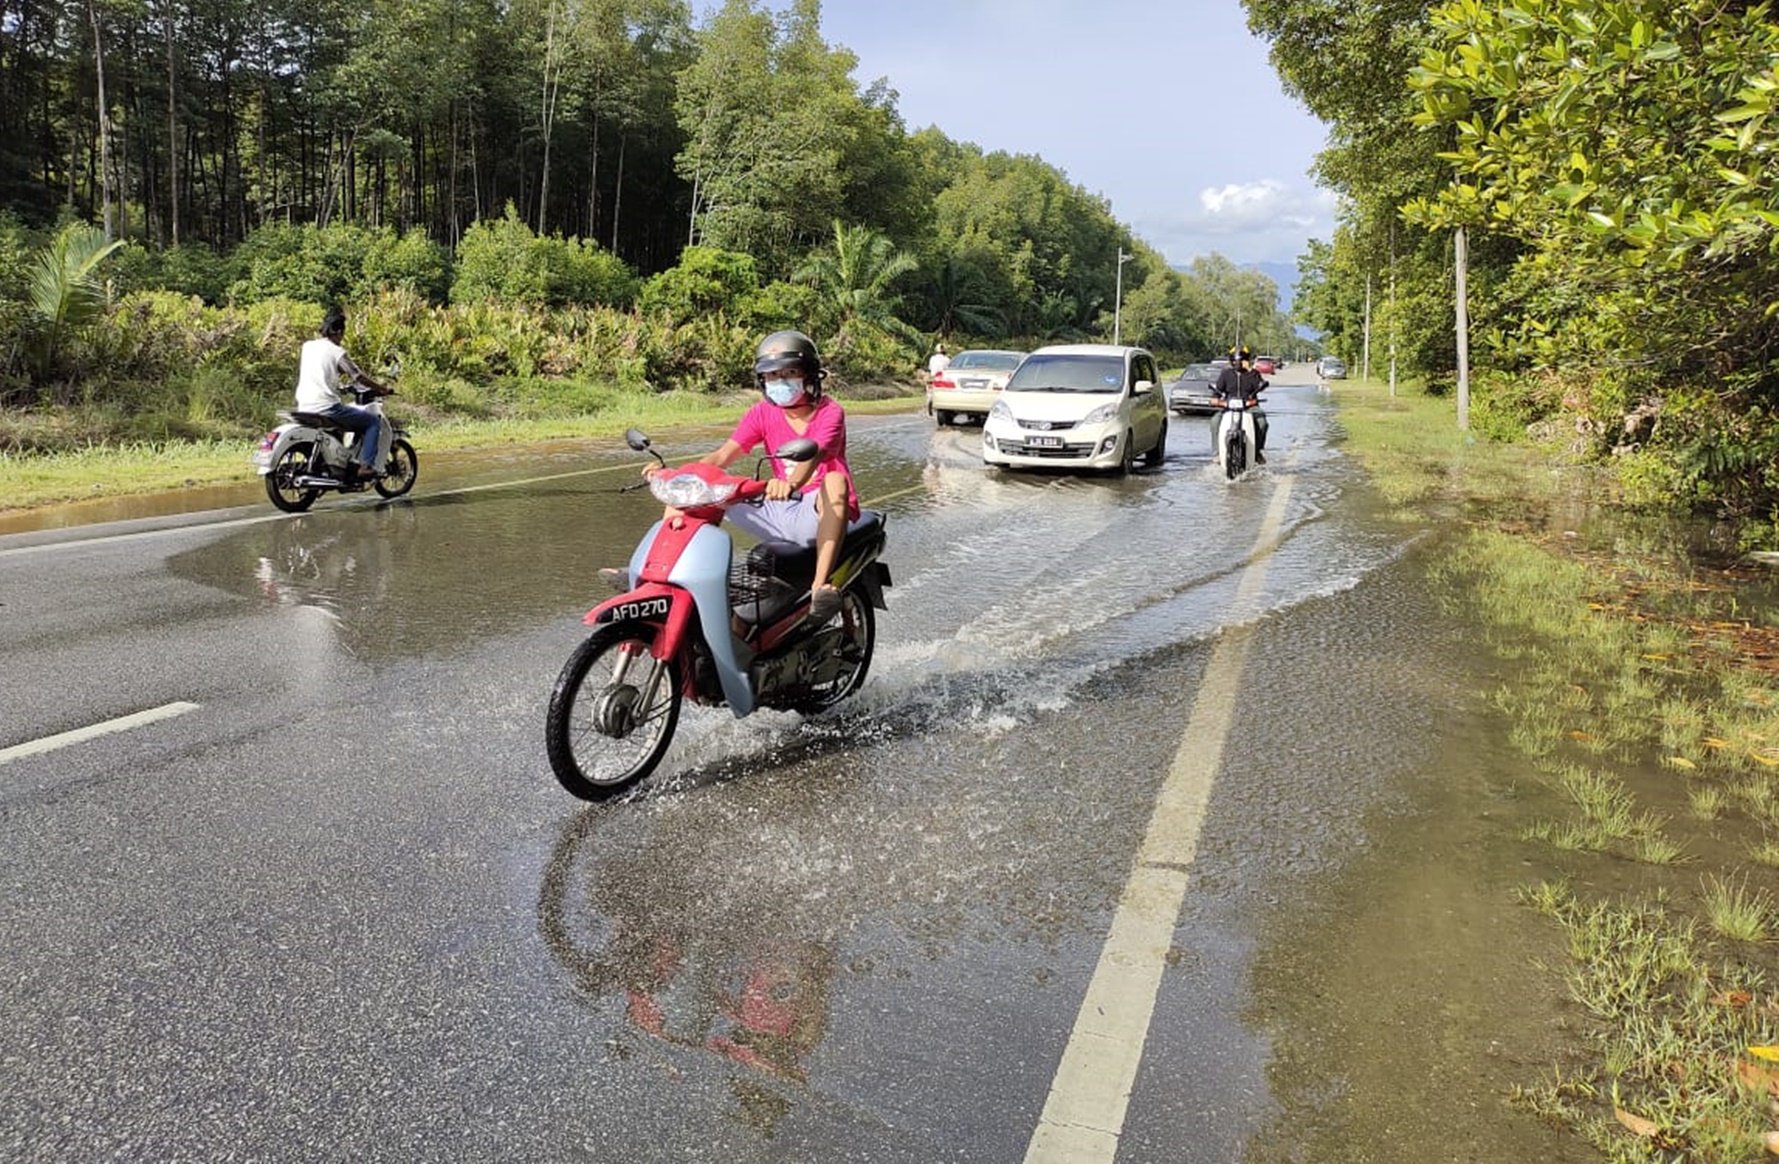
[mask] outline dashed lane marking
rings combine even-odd
[[[199,705],[191,702],[177,701],[154,708],[6,748],[0,750],[0,766],[19,759],[48,752],[106,735],[129,730],[183,715],[198,709]]]

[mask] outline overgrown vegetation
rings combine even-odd
[[[1006,348],[1109,336],[1123,251],[1124,335],[1176,363],[1230,342],[1235,318],[1253,346],[1279,345],[1290,334],[1269,279],[1215,258],[1178,273],[1113,216],[1108,205],[1038,157],[990,151],[930,128],[908,133],[887,82],[860,83],[854,54],[823,39],[819,0],[796,0],[780,10],[740,0],[697,14],[677,0],[545,0],[247,6],[243,0],[134,4],[97,0],[85,6],[28,5],[0,22],[0,125],[0,364],[1,448],[49,448],[60,431],[119,441],[218,437],[260,417],[291,379],[296,343],[325,306],[345,305],[355,321],[348,340],[373,362],[400,353],[410,370],[408,398],[437,413],[477,415],[519,396],[547,414],[575,410],[587,384],[698,392],[741,383],[747,349],[764,331],[794,325],[812,333],[844,381],[913,380],[934,337]],[[103,261],[91,320],[48,324],[30,306],[25,272],[38,254],[77,242],[86,223],[123,248]],[[53,422],[20,411],[69,410]]]
[[[1779,125],[1779,26],[1767,4],[1586,0],[1561,3],[1391,0],[1356,11],[1336,0],[1245,0],[1252,26],[1273,41],[1273,61],[1292,90],[1333,127],[1320,174],[1343,195],[1343,219],[1335,239],[1308,254],[1297,308],[1349,362],[1359,360],[1366,293],[1371,292],[1373,368],[1393,345],[1404,375],[1448,385],[1454,369],[1452,237],[1461,226],[1470,240],[1470,310],[1480,429],[1495,436],[1561,431],[1573,456],[1610,463],[1632,488],[1629,501],[1710,509],[1747,523],[1749,540],[1770,541],[1779,504],[1779,323],[1769,270],[1779,243],[1779,182],[1769,157]]]
[[[1567,877],[1525,886],[1521,900],[1564,928],[1571,961],[1560,968],[1584,1032],[1586,1068],[1525,1081],[1514,1097],[1524,1108],[1561,1123],[1614,1160],[1728,1162],[1758,1159],[1779,1121],[1769,1106],[1779,1094],[1779,1029],[1779,957],[1772,942],[1779,920],[1768,879],[1779,834],[1779,623],[1769,607],[1750,613],[1739,596],[1767,580],[1697,566],[1649,525],[1627,525],[1605,551],[1549,520],[1583,491],[1602,492],[1594,521],[1613,521],[1603,480],[1552,472],[1521,448],[1476,442],[1456,433],[1450,402],[1409,390],[1392,400],[1375,386],[1343,385],[1337,392],[1352,446],[1407,519],[1466,518],[1442,569],[1447,599],[1481,621],[1504,675],[1490,699],[1533,787],[1523,838],[1546,846]]]

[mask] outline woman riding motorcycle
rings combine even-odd
[[[792,439],[812,439],[821,450],[816,458],[798,463],[773,460],[774,480],[768,483],[764,502],[731,507],[726,516],[735,526],[763,540],[786,541],[818,548],[811,588],[809,623],[820,626],[840,610],[841,593],[828,583],[846,527],[860,516],[859,502],[846,457],[845,411],[839,403],[821,392],[825,373],[814,341],[800,331],[786,330],[770,334],[758,344],[753,372],[763,398],[747,411],[724,443],[698,461],[723,468],[763,443],[769,456]],[[642,472],[649,477],[664,470],[653,464]]]

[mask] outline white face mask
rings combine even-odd
[[[768,399],[780,407],[794,407],[803,401],[805,392],[804,381],[800,378],[768,379],[764,381],[764,391]]]

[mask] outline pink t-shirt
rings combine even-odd
[[[792,440],[804,437],[815,441],[821,450],[811,482],[819,482],[828,472],[841,472],[847,479],[849,520],[856,520],[860,513],[859,502],[846,458],[846,434],[843,408],[830,397],[822,396],[808,420],[804,432],[795,431],[783,408],[763,399],[750,408],[739,421],[730,436],[745,455],[764,441],[768,454]],[[788,478],[787,463],[773,459],[775,477]]]

